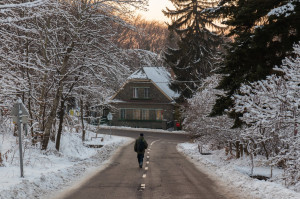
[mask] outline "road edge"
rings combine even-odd
[[[125,142],[115,150],[112,153],[110,157],[106,160],[98,167],[90,170],[83,174],[84,175],[77,179],[76,179],[69,185],[68,185],[58,192],[57,192],[53,195],[51,197],[48,195],[47,199],[62,199],[68,195],[73,193],[77,188],[81,186],[89,180],[98,173],[101,172],[107,168],[115,159],[118,153],[125,147],[129,145],[135,141],[133,140],[135,139],[126,137],[126,138],[130,139],[129,140]]]

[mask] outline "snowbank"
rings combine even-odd
[[[180,134],[187,134],[187,132],[182,130],[174,131],[176,130],[169,130],[157,129],[139,128],[135,128],[123,126],[112,126],[102,125],[98,127],[101,129],[117,129],[124,130],[137,131],[150,132],[159,133],[163,133]]]
[[[178,151],[182,153],[188,157],[199,169],[208,175],[217,182],[219,186],[223,187],[224,191],[230,192],[228,191],[236,192],[240,194],[241,198],[272,199],[300,199],[300,193],[291,190],[286,188],[280,184],[273,182],[255,179],[251,178],[247,175],[250,170],[250,165],[248,160],[244,159],[227,159],[224,151],[213,151],[211,155],[201,155],[198,151],[198,145],[194,143],[184,143],[177,146]],[[254,175],[270,175],[270,168],[259,167],[256,169],[254,169]],[[282,171],[277,169],[273,171],[274,178],[280,175]]]
[[[132,141],[132,139],[115,136],[101,135],[104,139],[102,140],[95,141],[104,146],[98,149],[85,147],[82,143],[80,134],[74,133],[64,133],[61,140],[61,147],[59,153],[54,150],[54,143],[49,143],[48,149],[46,152],[42,153],[40,149],[31,147],[25,149],[24,160],[24,178],[20,178],[20,174],[18,150],[12,151],[8,154],[8,158],[9,162],[5,162],[4,167],[0,167],[0,199],[16,198],[20,199],[25,198],[48,198],[50,192],[53,197],[53,192],[57,192],[77,180],[86,175],[90,172],[104,168],[107,162],[116,150]],[[15,137],[6,135],[1,138],[2,147],[2,151],[4,151],[10,147],[16,145]],[[87,138],[95,136],[92,132],[87,132]]]

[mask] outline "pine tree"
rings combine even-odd
[[[215,32],[220,30],[221,28],[212,21],[206,11],[217,5],[218,0],[215,0],[208,2],[204,0],[170,0],[175,6],[176,11],[168,9],[163,13],[173,21],[168,25],[170,30],[176,32],[180,38],[177,44],[177,48],[167,48],[165,55],[166,62],[170,65],[176,76],[176,81],[171,84],[172,89],[181,93],[181,94],[177,101],[182,102],[187,98],[192,97],[193,93],[199,86],[201,82],[201,78],[207,76],[212,69],[215,68],[215,64],[217,55],[217,49],[220,43],[220,37]]]
[[[275,65],[280,65],[282,59],[291,54],[294,43],[300,41],[300,2],[291,0],[254,0],[250,1],[246,0],[221,0],[218,17],[221,16],[228,19],[224,23],[231,27],[228,37],[234,38],[234,41],[227,50],[224,65],[219,71],[221,74],[225,74],[218,87],[219,89],[223,89],[227,92],[226,96],[219,97],[211,113],[212,116],[223,114],[225,110],[230,108],[233,104],[231,97],[240,87],[242,83],[252,82],[265,79],[267,75],[274,73],[272,69]],[[241,114],[233,113],[234,118]],[[239,125],[238,120],[236,124]]]

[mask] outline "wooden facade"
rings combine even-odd
[[[110,103],[114,108],[112,109],[113,117],[111,124],[115,126],[126,126],[140,128],[165,129],[169,128],[171,123],[175,120],[174,115],[176,109],[176,105],[173,98],[165,92],[163,88],[153,81],[148,77],[143,76],[140,78],[129,78],[128,80],[122,87],[111,99]],[[148,67],[147,69],[152,71],[152,76],[154,70]],[[167,81],[163,77],[161,81]],[[160,70],[166,70],[161,68],[157,68]]]

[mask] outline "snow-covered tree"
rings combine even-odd
[[[288,185],[293,185],[300,181],[299,167],[300,151],[298,128],[300,120],[300,72],[300,44],[294,45],[294,56],[284,59],[281,67],[275,67],[273,70],[279,74],[269,76],[264,80],[242,85],[239,94],[234,95],[235,106],[234,107],[235,111],[243,113],[243,115],[240,119],[245,123],[246,128],[242,135],[243,140],[248,143],[251,150],[254,154],[262,154],[272,161],[274,165],[280,165],[285,167],[286,171],[286,180]]]
[[[5,33],[0,36],[1,67],[9,71],[8,75],[0,75],[4,79],[8,79],[6,84],[0,87],[10,88],[11,92],[4,93],[13,93],[12,98],[17,94],[21,96],[24,102],[28,105],[31,119],[38,122],[37,129],[45,132],[43,146],[45,150],[56,119],[60,100],[69,93],[77,97],[78,93],[83,94],[98,93],[107,95],[107,90],[114,89],[124,78],[129,71],[127,66],[123,62],[123,57],[127,55],[111,41],[117,32],[112,29],[114,23],[127,24],[117,16],[127,14],[132,6],[137,7],[145,2],[141,0],[127,1],[111,0],[97,1],[83,0],[61,1],[57,0],[23,1],[17,0],[13,1],[5,0],[0,3],[1,12],[0,17],[0,32]]]
[[[231,141],[239,138],[238,130],[234,129],[230,129],[233,124],[233,120],[225,116],[209,117],[210,112],[213,106],[218,95],[222,95],[224,93],[222,91],[215,89],[215,88],[220,80],[220,75],[215,75],[208,77],[203,81],[202,85],[197,92],[192,98],[188,100],[188,105],[185,110],[184,115],[184,127],[186,131],[190,132],[191,136],[195,138],[199,141],[203,143],[211,143],[219,147],[224,147],[227,141]]]
[[[220,73],[224,74],[223,78],[218,86],[219,89],[224,89],[226,92],[225,96],[218,98],[217,102],[212,111],[213,115],[218,115],[223,114],[225,109],[229,109],[233,106],[233,102],[231,96],[237,92],[242,84],[261,80],[272,74],[272,68],[276,65],[280,65],[282,60],[292,52],[294,43],[300,41],[300,28],[299,24],[300,8],[300,1],[296,0],[272,0],[268,1],[256,0],[221,0],[219,6],[215,11],[216,18],[224,17],[224,23],[230,27],[227,36],[228,40],[234,38],[233,42],[229,44],[226,51],[224,61],[224,66],[219,69]],[[236,127],[240,124],[239,120],[236,120]],[[238,117],[238,114],[233,115]]]

